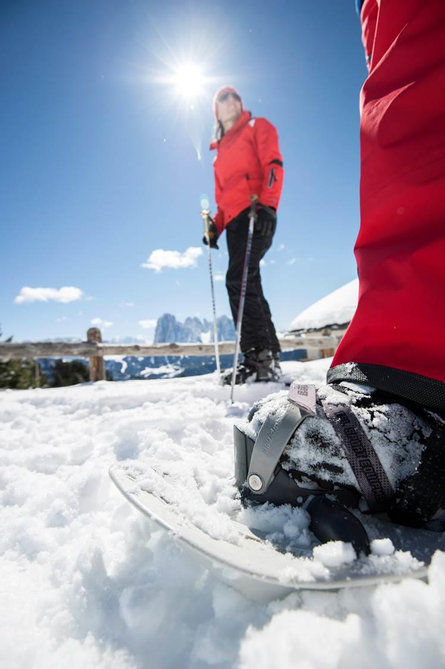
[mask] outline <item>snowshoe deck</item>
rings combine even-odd
[[[141,512],[157,525],[170,532],[174,539],[197,554],[207,567],[217,568],[221,578],[254,597],[282,596],[294,590],[336,590],[344,588],[371,586],[381,583],[402,580],[407,577],[426,579],[428,565],[436,548],[445,548],[445,535],[397,526],[374,517],[364,520],[371,538],[391,538],[396,551],[391,554],[363,556],[351,561],[329,566],[329,560],[316,550],[294,554],[283,551],[283,547],[264,538],[262,533],[241,523],[234,519],[230,519],[230,540],[212,537],[210,532],[198,526],[194,520],[185,516],[159,492],[163,488],[153,483],[158,477],[165,485],[165,479],[152,468],[148,476],[140,475],[131,467],[116,465],[110,468],[110,476],[122,494]]]

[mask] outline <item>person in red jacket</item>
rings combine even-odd
[[[252,201],[257,203],[257,214],[251,251],[242,324],[240,347],[244,357],[237,370],[236,383],[242,383],[249,379],[260,381],[277,380],[279,373],[279,358],[280,348],[268,303],[263,294],[260,272],[260,261],[271,246],[276,227],[276,219],[283,181],[283,163],[275,127],[266,119],[253,117],[250,112],[244,110],[241,97],[232,86],[224,86],[218,90],[214,98],[214,114],[217,122],[216,137],[210,148],[217,151],[214,163],[216,214],[210,228],[209,240],[205,237],[203,241],[217,248],[217,239],[225,229],[229,256],[229,264],[226,276],[226,283],[233,319],[236,325],[237,321],[249,221],[249,213]],[[230,384],[231,375],[229,370],[222,379]]]
[[[365,0],[358,3],[369,73],[361,92],[361,179],[360,192],[361,224],[355,248],[359,277],[359,297],[357,310],[335,354],[325,387],[292,387],[288,398],[269,399],[253,409],[238,441],[237,480],[255,501],[304,503],[311,514],[312,500],[328,495],[345,500],[345,492],[358,494],[361,510],[384,511],[397,523],[445,530],[445,347],[442,342],[445,320],[445,0]],[[343,538],[347,535],[339,514],[329,530]]]
[[[361,225],[355,248],[359,277],[359,298],[356,313],[335,355],[327,382],[354,379],[428,406],[445,409],[445,348],[439,339],[445,328],[445,206],[445,4],[443,0],[363,0],[359,3],[363,40],[370,73],[361,91],[361,180],[360,191]]]

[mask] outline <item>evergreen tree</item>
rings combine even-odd
[[[68,386],[88,382],[89,380],[89,369],[84,363],[78,360],[68,361],[56,360],[53,370],[54,379],[51,385],[54,387]]]
[[[46,376],[42,373],[38,361],[26,359],[14,359],[4,362],[0,360],[0,389],[24,389],[49,386]],[[10,343],[12,340],[12,336],[5,340],[5,343]],[[0,329],[0,336],[2,334]]]

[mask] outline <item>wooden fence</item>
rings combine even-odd
[[[172,343],[147,345],[135,344],[113,344],[103,343],[100,330],[96,328],[90,328],[87,333],[87,342],[44,342],[0,343],[0,361],[7,361],[13,359],[32,359],[60,357],[89,358],[90,380],[97,381],[105,379],[104,357],[109,356],[147,357],[170,356],[198,356],[215,355],[214,343]],[[322,336],[306,335],[280,337],[279,341],[283,351],[296,350],[307,350],[307,359],[314,359],[332,356],[341,338],[341,334],[337,335]],[[219,354],[234,354],[235,342],[230,341],[219,342]]]

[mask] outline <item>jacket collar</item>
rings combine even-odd
[[[210,145],[210,150],[214,150],[217,149],[221,141],[237,132],[243,127],[251,120],[252,116],[251,112],[244,110],[240,116],[230,130],[225,133],[223,137],[219,140],[214,140]]]

